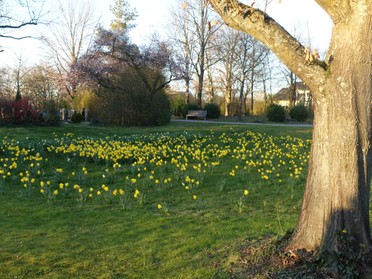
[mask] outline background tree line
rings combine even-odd
[[[12,67],[2,68],[0,91],[2,99],[27,98],[32,106],[39,111],[55,109],[60,107],[71,108],[81,112],[83,108],[89,108],[90,121],[119,125],[161,125],[170,121],[170,105],[175,113],[178,106],[195,102],[200,109],[209,103],[215,103],[228,116],[251,114],[255,112],[255,94],[259,91],[263,93],[265,110],[273,80],[273,58],[267,48],[249,35],[230,28],[217,19],[216,13],[202,0],[178,1],[170,13],[171,31],[167,35],[167,39],[162,41],[155,36],[147,45],[138,46],[131,42],[130,32],[135,25],[137,13],[126,0],[116,0],[111,10],[113,16],[109,28],[102,28],[89,1],[60,1],[58,5],[58,17],[48,24],[48,29],[42,37],[44,44],[47,61],[33,66],[27,66],[21,56]],[[170,104],[166,97],[165,93],[172,90],[183,92]],[[5,19],[5,14],[0,19]]]

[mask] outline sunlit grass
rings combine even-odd
[[[165,127],[153,128],[113,128],[69,125],[52,128],[2,128],[0,132],[2,142],[0,167],[1,193],[0,229],[3,237],[0,241],[0,277],[41,278],[165,278],[211,278],[215,276],[228,276],[227,267],[239,258],[239,247],[244,239],[257,239],[270,234],[282,234],[294,227],[299,210],[306,173],[311,134],[311,128],[255,126],[235,126],[208,124],[173,123]]]

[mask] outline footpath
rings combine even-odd
[[[244,122],[230,122],[220,121],[200,120],[194,120],[176,119],[172,119],[171,122],[177,122],[196,123],[214,124],[229,125],[254,125],[258,126],[260,125],[265,126],[294,127],[308,127],[310,128],[314,126],[312,124],[300,123],[264,123]]]

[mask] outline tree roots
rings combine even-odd
[[[321,249],[311,252],[307,252],[306,250],[288,251],[284,249],[287,245],[293,232],[289,232],[281,238],[274,236],[268,236],[258,241],[246,241],[242,246],[240,259],[229,266],[229,272],[233,278],[307,278],[314,278],[318,279],[327,278],[366,278],[364,279],[372,278],[372,256],[371,249],[356,253],[351,249],[355,244],[351,240],[344,236],[342,240],[343,245],[338,253],[330,253]]]

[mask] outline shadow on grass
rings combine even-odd
[[[313,278],[319,279],[340,278],[350,279],[355,278],[372,279],[372,255],[365,255],[362,261],[352,262],[346,262],[337,255],[332,255],[325,252],[317,251],[310,253],[303,250],[296,251],[296,253],[285,252],[284,249],[288,243],[292,234],[292,230],[282,237],[271,235],[257,241],[246,241],[242,244],[241,253],[239,260],[229,265],[228,272],[231,278],[252,278],[256,279],[267,278],[286,279],[290,278],[294,279]]]

